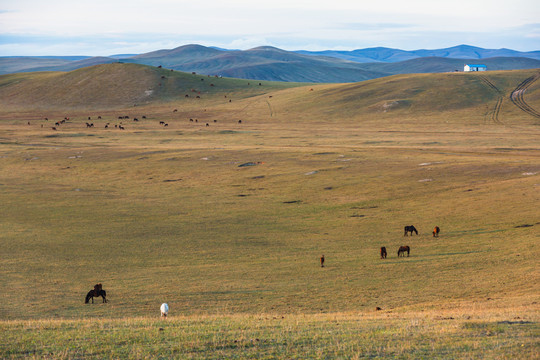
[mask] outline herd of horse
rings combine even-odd
[[[102,297],[103,303],[107,303],[106,295],[106,291],[102,288],[102,284],[101,283],[94,285],[94,289],[89,291],[86,296],[85,303],[89,303],[90,299],[94,304],[94,297]],[[408,258],[410,255],[410,248],[407,244],[403,246],[400,246],[397,253],[398,257],[404,257],[406,252]],[[404,227],[404,236],[406,236],[410,233],[411,237],[414,231],[418,236],[418,230],[412,225]],[[385,259],[387,256],[387,250],[384,246],[380,248],[380,253],[381,259]],[[436,225],[432,233],[434,237],[438,237],[440,232],[440,228]],[[324,267],[325,258],[323,254],[320,259],[320,263],[321,267]],[[162,317],[163,315],[163,308],[162,310]]]
[[[407,257],[409,257],[410,253],[410,247],[406,245],[404,246],[400,246],[397,253],[398,255],[398,257],[405,256],[405,253],[407,253]],[[381,259],[385,259],[387,257],[387,253],[386,246],[385,248],[384,246],[380,248],[380,253]]]
[[[404,257],[406,252],[408,258],[410,255],[410,247],[407,245],[403,245],[405,246],[400,246],[397,253],[398,257]],[[404,229],[404,236],[408,236],[408,234],[413,235],[413,231],[418,236],[418,232],[414,225],[409,225],[411,226],[405,226]],[[384,246],[380,248],[380,253],[381,259],[385,259],[387,257],[387,253],[386,246],[385,248]],[[436,225],[432,233],[433,237],[438,237],[440,232],[440,228]]]

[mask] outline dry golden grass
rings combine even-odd
[[[57,109],[38,110],[15,101],[0,112],[0,245],[2,249],[0,275],[4,298],[0,305],[2,327],[14,335],[7,342],[5,357],[47,356],[47,336],[71,338],[76,331],[84,333],[72,348],[54,347],[54,357],[100,357],[96,342],[116,357],[173,356],[200,357],[246,357],[262,349],[246,341],[263,332],[271,344],[261,354],[283,358],[328,357],[453,357],[454,352],[473,358],[538,357],[538,268],[540,157],[538,119],[522,112],[505,99],[496,122],[490,113],[500,95],[475,75],[402,76],[358,84],[309,86],[282,90],[276,84],[246,95],[242,84],[232,83],[226,95],[210,92],[198,101],[181,99],[113,109],[96,103],[86,108]],[[168,353],[180,330],[154,348],[159,321],[150,319],[163,301],[170,303],[173,329],[207,319]],[[485,74],[505,95],[535,71]],[[102,282],[111,302],[85,305],[84,296],[96,282]],[[216,336],[222,322],[233,328],[247,326],[241,347],[234,345],[236,330]],[[324,329],[330,318],[349,322],[343,333],[326,334]],[[538,87],[532,86],[524,98],[538,110]],[[421,235],[403,238],[403,226],[415,224]],[[441,93],[435,86],[447,78],[458,88]],[[109,327],[126,333],[110,343],[105,338]],[[411,245],[410,258],[397,258],[397,247]],[[93,347],[76,352],[87,337],[95,338]],[[92,335],[94,318],[105,324],[97,335]],[[387,246],[389,259],[379,260],[379,246]],[[66,116],[71,120],[51,131],[52,124]],[[464,94],[477,91],[481,94],[469,104]],[[439,238],[430,236],[435,224],[443,229]],[[65,331],[43,333],[40,324]],[[324,270],[317,264],[321,253],[327,258]],[[358,330],[371,334],[356,343]],[[275,324],[273,317],[285,316],[285,324]],[[456,345],[472,336],[472,341],[463,347]],[[95,128],[85,128],[90,115]],[[68,341],[55,337],[54,342],[66,345]],[[455,94],[451,104],[439,104]],[[121,121],[127,130],[114,129]],[[257,165],[238,167],[251,161]],[[280,335],[286,324],[290,331]]]

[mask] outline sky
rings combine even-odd
[[[381,46],[406,50],[445,48],[463,44],[493,49],[506,48],[522,51],[540,50],[540,1],[536,0],[407,0],[325,0],[274,0],[268,1],[246,0],[128,0],[0,0],[0,56],[30,56],[71,55],[104,56],[119,54],[137,54],[191,44],[243,50],[259,46],[273,46],[287,50],[350,50]]]

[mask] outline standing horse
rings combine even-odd
[[[381,259],[385,259],[387,256],[387,254],[386,247],[381,247],[380,250]]]
[[[102,285],[101,283],[94,286],[94,289],[89,291],[86,296],[85,303],[89,303],[90,298],[94,304],[94,297],[98,297],[101,296],[103,300],[103,304],[107,302],[106,295],[106,291],[102,289]]]
[[[437,226],[436,225],[433,231],[433,237],[437,237],[439,236],[440,228]]]
[[[418,232],[417,229],[413,226],[415,225],[411,225],[409,226],[405,226],[404,229],[404,236],[407,236],[409,231],[410,233],[411,237],[414,231],[418,236]]]
[[[407,252],[407,257],[409,257],[410,249],[410,247],[408,246],[400,246],[399,250],[398,251],[398,257],[404,256],[405,252]]]
[[[324,267],[325,258],[323,254],[320,259],[321,268],[322,267]]]

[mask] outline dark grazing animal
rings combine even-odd
[[[325,258],[323,254],[320,259],[321,268],[322,267],[324,267]]]
[[[387,252],[386,247],[381,247],[380,250],[381,259],[383,259],[387,257]]]
[[[90,290],[86,296],[85,303],[89,303],[90,299],[92,300],[92,303],[94,303],[94,297],[98,297],[101,296],[103,300],[103,304],[107,302],[106,295],[106,291],[102,289],[102,284],[100,283],[95,285],[93,290]]]
[[[433,231],[433,237],[438,237],[440,232],[440,228],[437,226],[436,225]]]
[[[410,247],[408,246],[400,246],[399,250],[398,251],[398,257],[404,256],[405,252],[407,252],[407,257],[409,257],[410,249]]]
[[[414,231],[418,236],[418,232],[417,229],[413,226],[415,225],[411,225],[409,226],[405,226],[404,229],[404,236],[407,236],[409,231],[410,233],[411,237]]]

